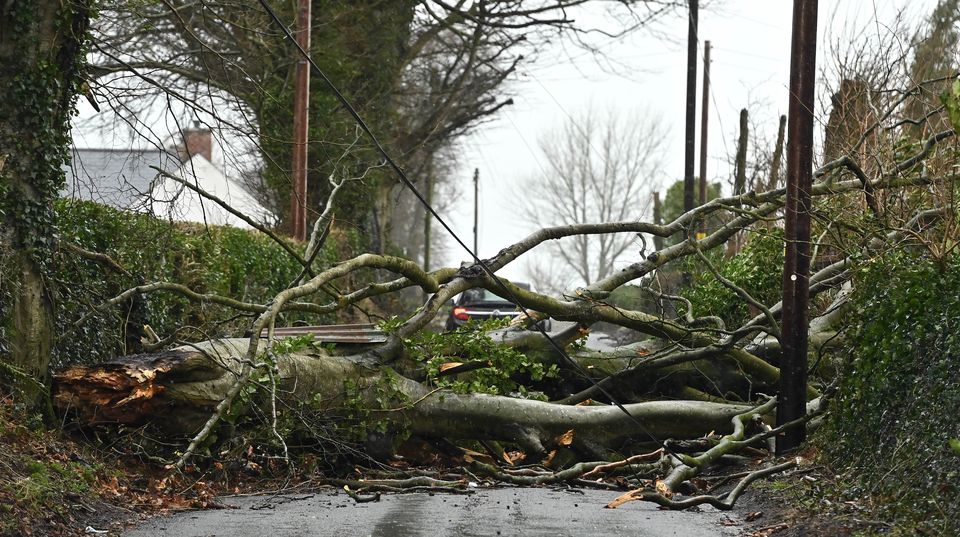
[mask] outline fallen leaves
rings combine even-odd
[[[569,446],[573,443],[574,437],[574,430],[570,429],[561,435],[556,439],[556,443],[561,446]]]
[[[769,536],[789,528],[791,526],[786,523],[779,523],[773,525],[758,529],[747,533],[747,537],[769,537]]]

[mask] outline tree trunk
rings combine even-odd
[[[45,285],[43,272],[36,262],[25,252],[17,252],[14,262],[16,273],[13,282],[15,287],[9,319],[10,351],[10,365],[14,368],[13,379],[17,394],[28,406],[38,408],[46,413],[46,388],[49,384],[48,368],[50,363],[53,333],[53,309],[49,297],[52,291]]]
[[[278,391],[289,404],[313,402],[310,408],[317,412],[342,409],[348,404],[362,404],[373,420],[383,420],[422,436],[515,442],[532,453],[545,453],[559,435],[574,430],[574,447],[581,446],[588,452],[628,449],[632,443],[667,438],[694,438],[712,431],[728,431],[731,418],[750,406],[694,401],[660,401],[624,405],[633,417],[610,405],[574,406],[485,394],[459,394],[433,389],[373,365],[368,355],[337,356],[314,350],[276,356]],[[234,382],[249,341],[244,339],[228,339],[187,346],[160,353],[134,356],[102,364],[72,367],[54,376],[54,405],[62,412],[68,413],[84,424],[118,423],[136,425],[153,422],[175,437],[197,432]]]
[[[46,387],[53,333],[53,289],[49,286],[54,236],[52,203],[63,184],[63,168],[69,144],[69,120],[80,80],[91,7],[86,1],[63,2],[58,0],[14,1],[5,3],[0,13],[0,78],[6,82],[0,90],[0,217],[7,232],[0,238],[11,259],[10,274],[0,278],[5,293],[10,295],[10,309],[1,312],[10,354],[0,364],[22,403],[31,408],[46,408]]]

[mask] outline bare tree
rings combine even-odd
[[[664,127],[660,117],[649,112],[636,111],[633,115],[616,113],[612,109],[599,113],[589,108],[577,117],[570,117],[561,128],[542,137],[539,144],[545,158],[545,168],[524,182],[524,211],[538,226],[552,226],[637,220],[645,215],[649,202],[649,187],[660,171],[665,144]],[[555,267],[550,271],[535,269],[539,277],[549,273],[576,277],[582,284],[605,278],[613,272],[615,263],[638,240],[635,233],[598,235],[594,237],[583,235],[551,244],[551,250],[562,262],[562,268]],[[557,282],[544,282],[544,286],[557,287]]]

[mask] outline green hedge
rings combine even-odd
[[[960,456],[950,448],[950,440],[960,436],[960,258],[941,265],[926,257],[903,253],[892,253],[865,264],[855,276],[855,325],[849,347],[850,357],[827,436],[824,449],[836,468],[844,469],[842,482],[851,497],[872,497],[885,517],[894,522],[903,534],[960,535]]]
[[[180,282],[198,292],[219,294],[250,302],[264,302],[283,289],[299,274],[300,266],[274,241],[261,233],[229,227],[207,227],[191,224],[174,224],[145,215],[133,214],[90,202],[60,200],[56,206],[60,241],[68,241],[85,249],[108,254],[132,274],[127,276],[106,270],[102,265],[62,248],[56,272],[58,295],[58,338],[54,355],[55,367],[70,363],[88,363],[138,350],[139,328],[148,323],[162,338],[176,332],[179,339],[188,340],[205,339],[211,336],[241,335],[252,323],[249,317],[235,317],[236,312],[216,305],[193,303],[171,292],[157,292],[95,315],[76,329],[74,323],[96,305],[130,287],[155,281]],[[320,255],[319,265],[335,261],[330,247]],[[288,317],[283,321],[290,322],[296,318]]]

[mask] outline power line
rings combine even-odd
[[[304,50],[265,0],[259,2],[271,18],[282,30],[288,39],[292,42],[330,89],[338,100],[373,143],[377,150],[401,180],[405,187],[409,189],[425,208],[454,239],[496,283],[508,296],[510,300],[529,318],[529,313],[516,296],[475,252],[468,247],[428,202],[385,149],[379,140],[353,106],[332,81],[320,68],[305,49]],[[584,368],[570,357],[566,352],[544,329],[540,323],[535,323],[535,327],[558,353],[567,364],[590,382],[622,412],[636,424],[642,433],[649,437],[671,455],[677,457],[669,447],[662,442],[635,416],[607,390],[590,376]]]

